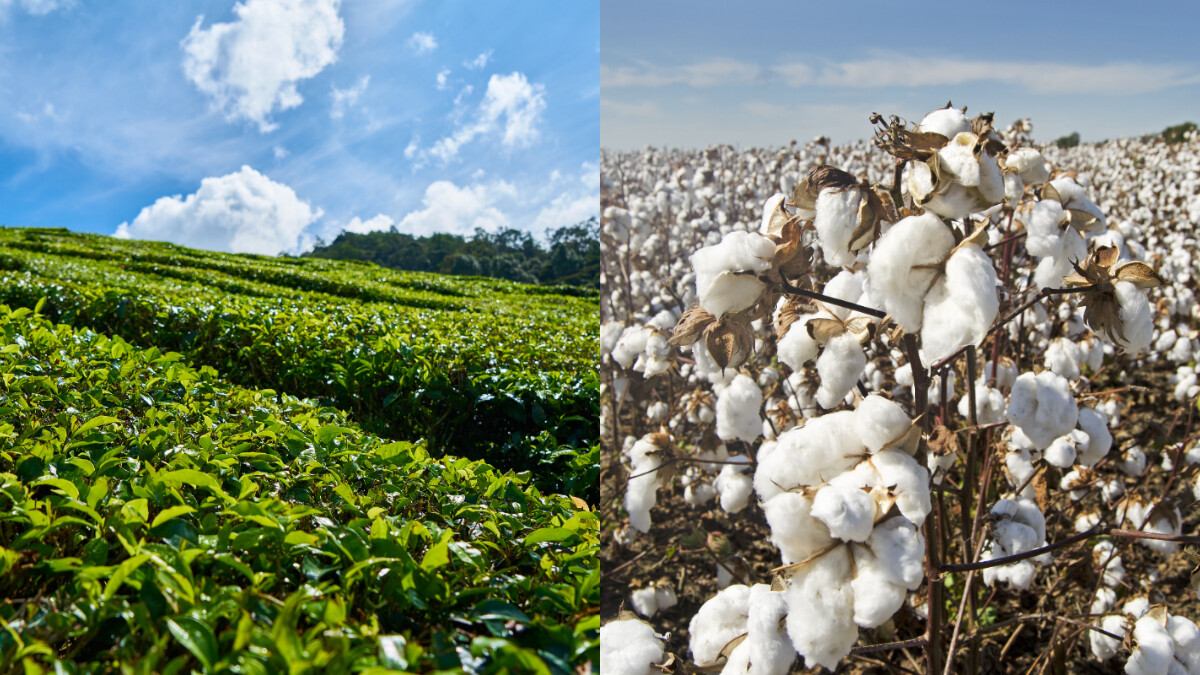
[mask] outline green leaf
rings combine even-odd
[[[314,436],[318,444],[325,445],[338,436],[348,433],[352,433],[353,429],[347,427],[335,426],[323,426],[317,430]]]
[[[161,523],[184,514],[196,512],[192,506],[181,505],[168,508],[161,511],[155,518],[151,524],[152,529],[158,527]]]
[[[388,668],[405,670],[410,666],[405,653],[407,642],[406,638],[402,635],[384,635],[379,637],[379,658],[382,665]]]
[[[556,542],[565,540],[573,536],[577,536],[577,532],[567,528],[557,527],[552,528],[541,528],[534,531],[525,537],[523,541],[523,545],[528,546],[535,544],[546,542]]]
[[[35,481],[30,485],[33,487],[44,485],[48,485],[54,488],[58,492],[74,500],[78,500],[79,496],[79,489],[71,482],[61,478],[46,477]]]
[[[211,628],[205,624],[191,617],[184,616],[173,619],[168,619],[167,624],[170,631],[179,642],[199,660],[206,672],[212,670],[218,658],[218,652],[217,643]]]
[[[83,424],[75,431],[74,436],[81,437],[89,431],[101,426],[120,422],[119,418],[110,416],[99,415],[89,420]]]
[[[438,542],[429,547],[420,564],[423,570],[432,570],[442,567],[450,562],[449,551],[449,544],[453,536],[452,531],[446,531],[441,537]]]
[[[106,585],[102,594],[102,600],[107,601],[113,597],[125,580],[145,562],[152,557],[148,554],[140,554],[124,561],[120,564],[110,577]]]

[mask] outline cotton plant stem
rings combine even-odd
[[[800,288],[792,284],[786,280],[782,280],[781,285],[785,292],[791,295],[796,295],[860,312],[878,318],[883,318],[887,316],[886,312],[854,303],[830,296]]]
[[[1021,553],[985,561],[971,563],[942,565],[938,568],[941,573],[966,572],[1005,565],[1041,555],[1098,536],[1108,536],[1131,539],[1151,539],[1184,543],[1200,543],[1200,535],[1171,535],[1148,532],[1126,530],[1114,528],[1093,528],[1087,531],[1049,545]]]
[[[927,642],[925,637],[919,637],[908,640],[870,645],[858,646],[853,648],[850,653],[853,654],[863,654],[902,649],[910,647],[915,647],[924,646]]]
[[[927,673],[938,673],[941,669],[941,637],[940,630],[942,621],[943,585],[939,571],[940,565],[940,547],[941,541],[938,509],[932,509],[925,521],[925,533],[926,545],[925,568],[928,587],[927,600],[926,642],[925,647]],[[916,336],[911,334],[905,334],[904,341],[914,381],[914,416],[921,419],[927,433],[933,420],[927,415],[929,375],[921,361]]]

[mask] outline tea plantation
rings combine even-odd
[[[399,272],[335,261],[218,254],[53,230],[0,230],[0,471],[0,672],[132,673],[485,672],[570,673],[597,659],[598,523],[586,504],[595,502],[598,387],[595,371],[596,299],[569,287],[530,287],[497,280]]]

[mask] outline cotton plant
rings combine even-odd
[[[606,675],[651,675],[659,671],[655,666],[666,662],[665,658],[664,638],[657,635],[652,626],[645,622],[632,617],[609,622],[601,627],[599,632],[601,668]]]

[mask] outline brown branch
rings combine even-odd
[[[887,316],[886,312],[822,294],[797,287],[786,280],[781,281],[782,288],[789,294],[796,295],[860,312],[881,319]]]

